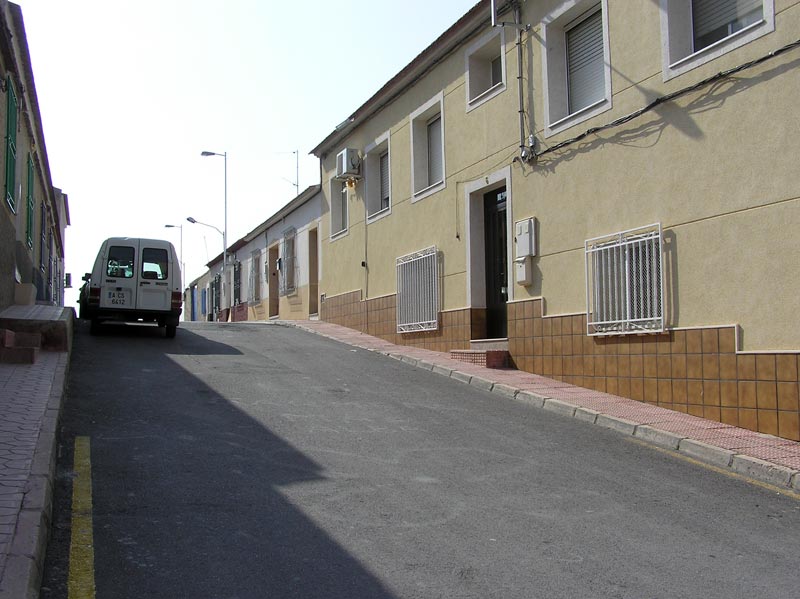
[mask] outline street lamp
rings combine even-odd
[[[180,251],[181,273],[181,287],[183,290],[183,286],[185,267],[185,263],[183,260],[183,225],[164,224],[165,228],[180,228]]]
[[[223,268],[222,275],[223,287],[222,291],[224,297],[224,287],[226,260],[227,247],[225,243],[225,236],[224,232],[217,227],[213,225],[199,221],[190,216],[185,219],[192,224],[199,224],[211,228],[215,230],[222,235],[223,239]],[[216,307],[219,309],[219,306]]]
[[[223,274],[225,273],[227,264],[226,256],[227,252],[227,152],[219,153],[208,151],[202,151],[200,155],[204,157],[213,156],[220,156],[224,158],[224,226],[222,231],[224,248],[223,255]]]

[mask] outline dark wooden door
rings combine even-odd
[[[487,319],[487,338],[507,338],[507,289],[508,281],[507,255],[506,188],[502,187],[484,195],[485,260]]]

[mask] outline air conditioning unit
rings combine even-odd
[[[355,178],[359,177],[360,171],[361,159],[357,149],[347,148],[337,154],[336,163],[336,178]]]

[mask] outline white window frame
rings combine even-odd
[[[445,188],[447,179],[445,145],[444,93],[440,92],[412,113],[409,118],[411,127],[411,168],[412,202],[418,201]],[[441,120],[441,142],[442,176],[441,181],[428,182],[428,124],[438,115]]]
[[[662,53],[662,80],[667,81],[702,65],[774,31],[775,27],[775,17],[774,0],[762,0],[763,19],[719,41],[694,52],[692,46],[693,42],[692,7],[691,0],[660,0],[661,39]]]
[[[497,28],[486,33],[468,46],[465,52],[466,92],[466,111],[469,112],[505,91],[507,85],[506,74],[505,28]],[[501,62],[501,80],[496,84],[491,84],[491,74],[492,62],[498,56]]]
[[[612,108],[612,97],[607,0],[569,0],[562,3],[542,20],[541,26],[543,74],[544,82],[545,136],[549,137]],[[566,49],[566,33],[576,20],[593,13],[596,8],[600,9],[603,30],[604,76],[604,96],[596,102],[573,113],[569,113]]]
[[[346,181],[334,177],[330,179],[329,187],[330,199],[329,223],[330,221],[330,240],[333,241],[342,237],[348,233],[349,219],[349,191],[346,185]],[[334,214],[341,215],[342,211],[344,214],[344,222],[335,225]],[[338,207],[338,211],[335,211],[335,207]],[[334,230],[338,227],[338,230]]]
[[[390,138],[390,132],[386,131],[373,142],[365,148],[364,168],[366,189],[365,208],[368,225],[391,214],[392,208],[392,201],[391,180],[392,176]],[[380,166],[381,156],[388,153],[389,183],[389,204],[386,208],[381,208],[381,173]]]
[[[594,336],[658,333],[665,331],[663,241],[661,223],[655,223],[648,226],[619,232],[586,240],[585,245],[585,259],[587,322],[587,335]]]

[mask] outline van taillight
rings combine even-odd
[[[99,306],[101,289],[98,287],[90,287],[89,292],[88,301],[89,305],[94,305]]]
[[[171,306],[173,310],[182,308],[182,293],[173,291],[171,295]]]

